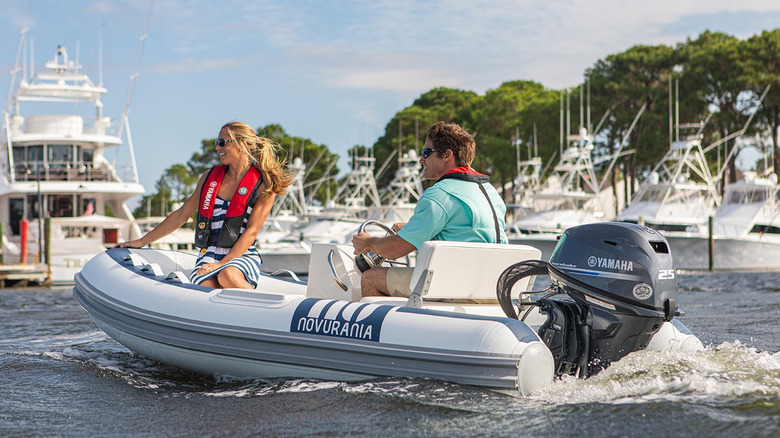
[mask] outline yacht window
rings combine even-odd
[[[37,194],[27,195],[27,219],[35,219],[39,218],[39,211],[38,196]]]
[[[83,162],[86,164],[91,164],[93,161],[94,150],[92,149],[82,148],[81,146],[77,146],[77,152],[79,161]]]
[[[767,234],[780,234],[780,227],[775,226],[771,225],[763,225],[757,224],[751,229],[750,233]]]
[[[9,218],[12,232],[14,235],[18,235],[20,230],[20,222],[24,217],[24,198],[9,198]]]
[[[762,190],[758,190],[750,192],[751,196],[751,198],[748,202],[755,203],[759,203],[764,202],[767,198],[767,193],[765,189],[760,189]]]
[[[73,145],[53,144],[47,146],[48,154],[48,161],[52,166],[57,165],[63,165],[72,163],[73,159]]]
[[[740,204],[742,201],[742,197],[743,199],[742,193],[738,191],[734,191],[730,192],[726,201],[726,204]]]
[[[52,217],[74,217],[73,204],[73,199],[72,195],[48,195],[48,211]]]
[[[73,159],[73,145],[55,144],[51,144],[47,146],[47,150],[49,174],[49,179],[64,180],[68,180],[68,170],[71,168]]]
[[[26,148],[22,146],[13,146],[13,158],[15,166],[26,166],[26,155],[25,157]]]

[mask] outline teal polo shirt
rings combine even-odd
[[[399,236],[419,249],[423,242],[433,240],[496,243],[494,218],[492,209],[477,183],[455,179],[442,179],[426,190],[417,203],[413,215],[398,233]],[[488,183],[483,183],[498,218],[500,231],[500,239],[503,244],[508,242],[505,232],[505,222],[506,206],[495,188]]]

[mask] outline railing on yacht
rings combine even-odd
[[[29,162],[14,165],[14,179],[19,182],[34,181],[111,181],[110,174],[101,168],[97,168],[91,163],[55,162],[41,163],[43,162]]]

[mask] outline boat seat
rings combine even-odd
[[[164,276],[163,271],[158,263],[150,263],[145,265],[141,268],[142,272],[144,272],[150,274],[154,276]]]
[[[166,276],[166,280],[182,283],[186,284],[191,283],[188,277],[181,271],[172,271]]]
[[[430,241],[422,243],[418,253],[417,261],[410,285],[413,291],[407,304],[410,308],[422,306],[422,300],[463,300],[476,303],[496,302],[496,284],[501,273],[512,264],[526,260],[537,260],[541,258],[541,251],[534,247],[526,245],[477,243],[471,242]],[[515,285],[518,291],[527,289],[531,278],[527,277]]]

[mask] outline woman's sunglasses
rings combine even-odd
[[[231,139],[217,138],[214,143],[216,147],[224,147],[227,143],[231,142],[235,142],[236,141]]]

